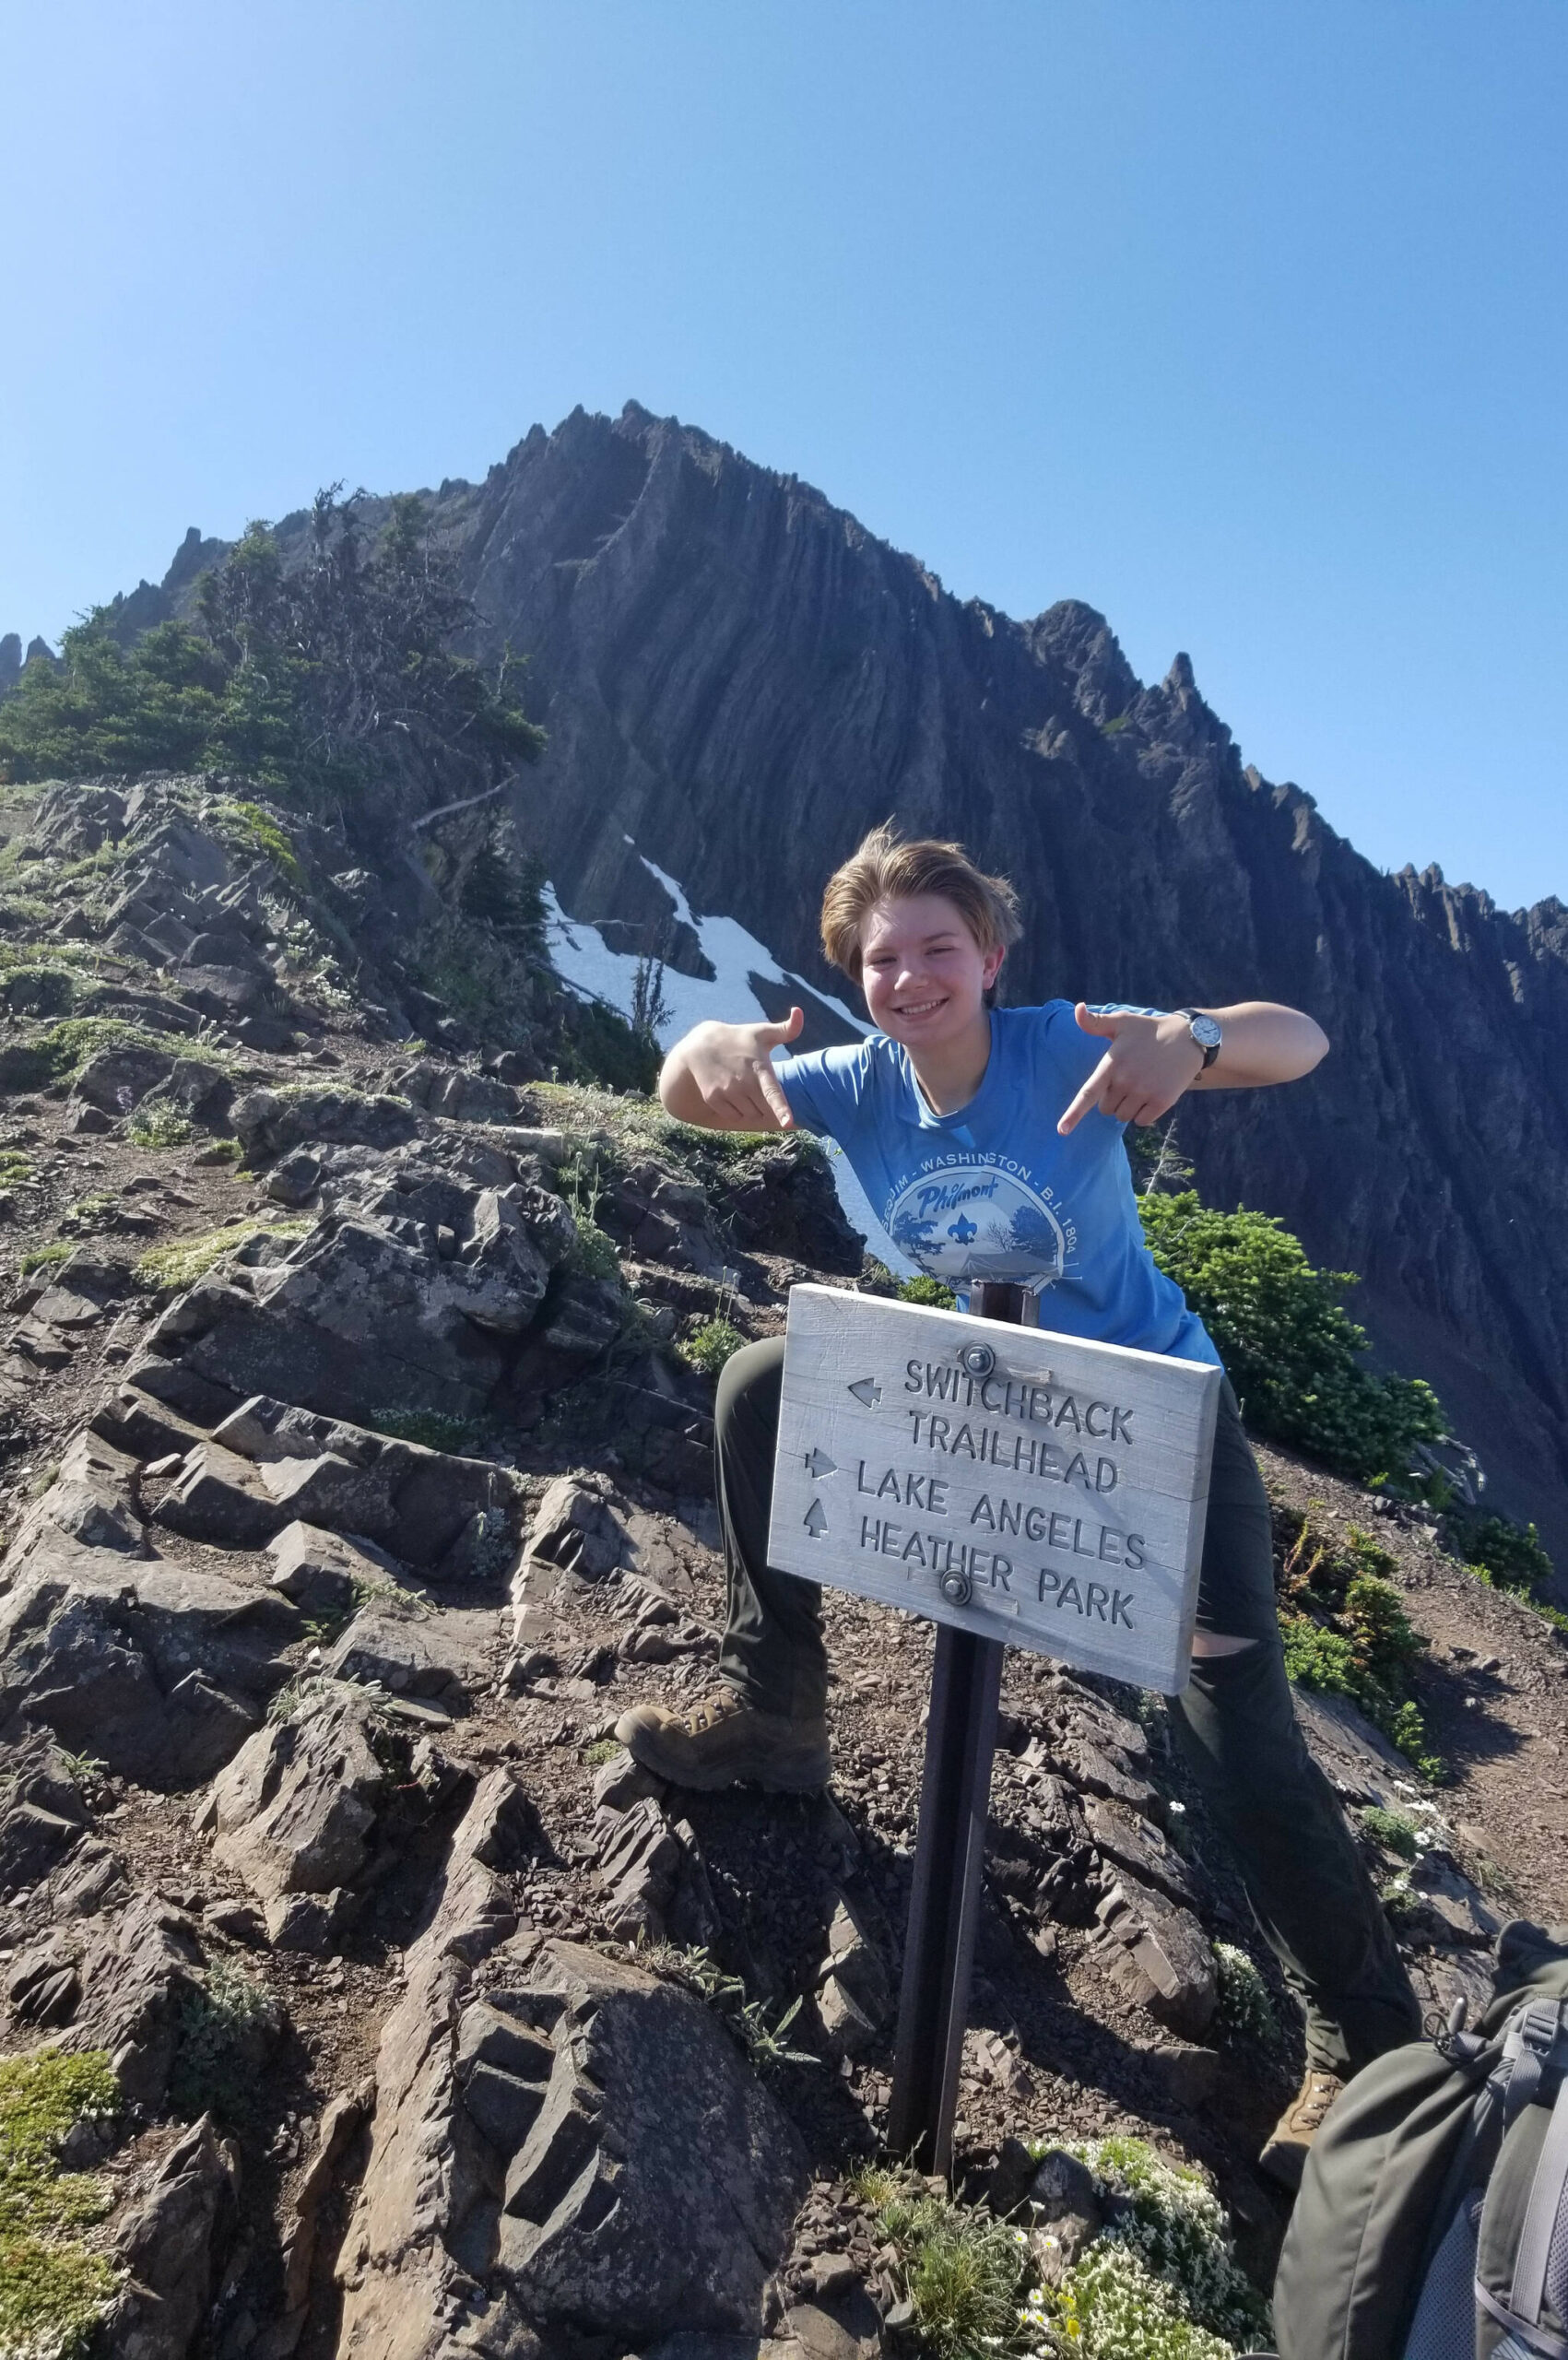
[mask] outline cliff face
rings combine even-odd
[[[1063,993],[1174,1004],[1277,996],[1315,1014],[1335,1049],[1310,1084],[1277,1092],[1188,1103],[1181,1130],[1207,1194],[1278,1211],[1325,1264],[1365,1274],[1355,1305],[1394,1360],[1429,1375],[1492,1470],[1494,1491],[1568,1540],[1568,913],[1553,901],[1513,916],[1432,870],[1383,877],[1321,820],[1309,796],[1247,770],[1182,655],[1157,687],[1138,683],[1102,618],[1069,601],[1026,623],[949,596],[930,574],[797,480],[767,473],[704,436],[631,407],[617,422],[575,412],[553,435],[536,428],[481,487],[442,486],[436,511],[458,547],[490,642],[527,650],[551,749],[524,790],[528,826],[570,912],[658,938],[666,903],[627,838],[682,881],[694,908],[734,915],[804,976],[831,983],[815,950],[815,914],[823,875],[881,817],[961,838],[1021,887],[1030,927],[1008,975],[1013,1000]]]

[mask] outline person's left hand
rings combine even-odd
[[[1107,1039],[1106,1053],[1058,1120],[1058,1134],[1068,1135],[1089,1111],[1097,1107],[1112,1118],[1148,1126],[1166,1114],[1204,1068],[1203,1050],[1193,1040],[1186,1018],[1180,1015],[1095,1014],[1081,1001],[1075,1008],[1076,1021],[1083,1032]]]

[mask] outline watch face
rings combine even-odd
[[[1222,1038],[1221,1027],[1213,1017],[1199,1014],[1190,1018],[1189,1022],[1192,1037],[1198,1045],[1206,1049],[1216,1048],[1220,1044]]]

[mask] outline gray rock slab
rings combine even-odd
[[[1089,1837],[1102,1856],[1118,1869],[1129,1870],[1144,1882],[1158,1887],[1172,1900],[1192,1910],[1199,1906],[1191,1878],[1179,1853],[1152,1822],[1118,1802],[1091,1794],[1083,1800],[1083,1813]]]
[[[387,1579],[381,1564],[343,1536],[295,1519],[267,1544],[274,1566],[269,1584],[311,1616],[346,1612],[353,1602],[355,1584],[378,1584]]]
[[[325,1663],[329,1677],[375,1684],[395,1694],[436,1703],[449,1712],[466,1712],[476,1690],[489,1684],[499,1635],[499,1617],[494,1611],[445,1610],[419,1614],[399,1607],[395,1602],[376,1599],[360,1610],[336,1643]]]
[[[117,1552],[87,1548],[53,1531],[40,1538],[9,1594],[0,1599],[0,1733],[41,1722],[72,1750],[100,1755],[114,1771],[147,1780],[206,1775],[182,1767],[196,1703],[194,1692],[171,1711],[171,1698],[188,1675],[199,1671],[217,1688],[250,1701],[268,1693],[283,1676],[279,1652],[301,1634],[301,1617],[287,1599],[266,1589],[247,1587],[205,1567],[165,1559],[128,1560]]]
[[[265,1906],[293,1894],[324,1895],[349,1886],[365,1870],[386,1776],[366,1735],[369,1702],[337,1694],[295,1721],[265,1724],[250,1738],[215,1782],[212,1792],[215,1859]]]
[[[292,1516],[293,1509],[271,1497],[263,1487],[251,1462],[208,1440],[192,1450],[180,1474],[153,1512],[157,1522],[186,1537],[221,1548],[253,1551],[263,1547]]]

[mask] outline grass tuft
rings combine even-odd
[[[315,1225],[313,1217],[302,1216],[269,1221],[237,1222],[210,1233],[175,1241],[145,1252],[134,1266],[136,1281],[150,1291],[165,1293],[183,1292],[213,1268],[225,1256],[260,1237],[293,1239],[306,1235]]]

